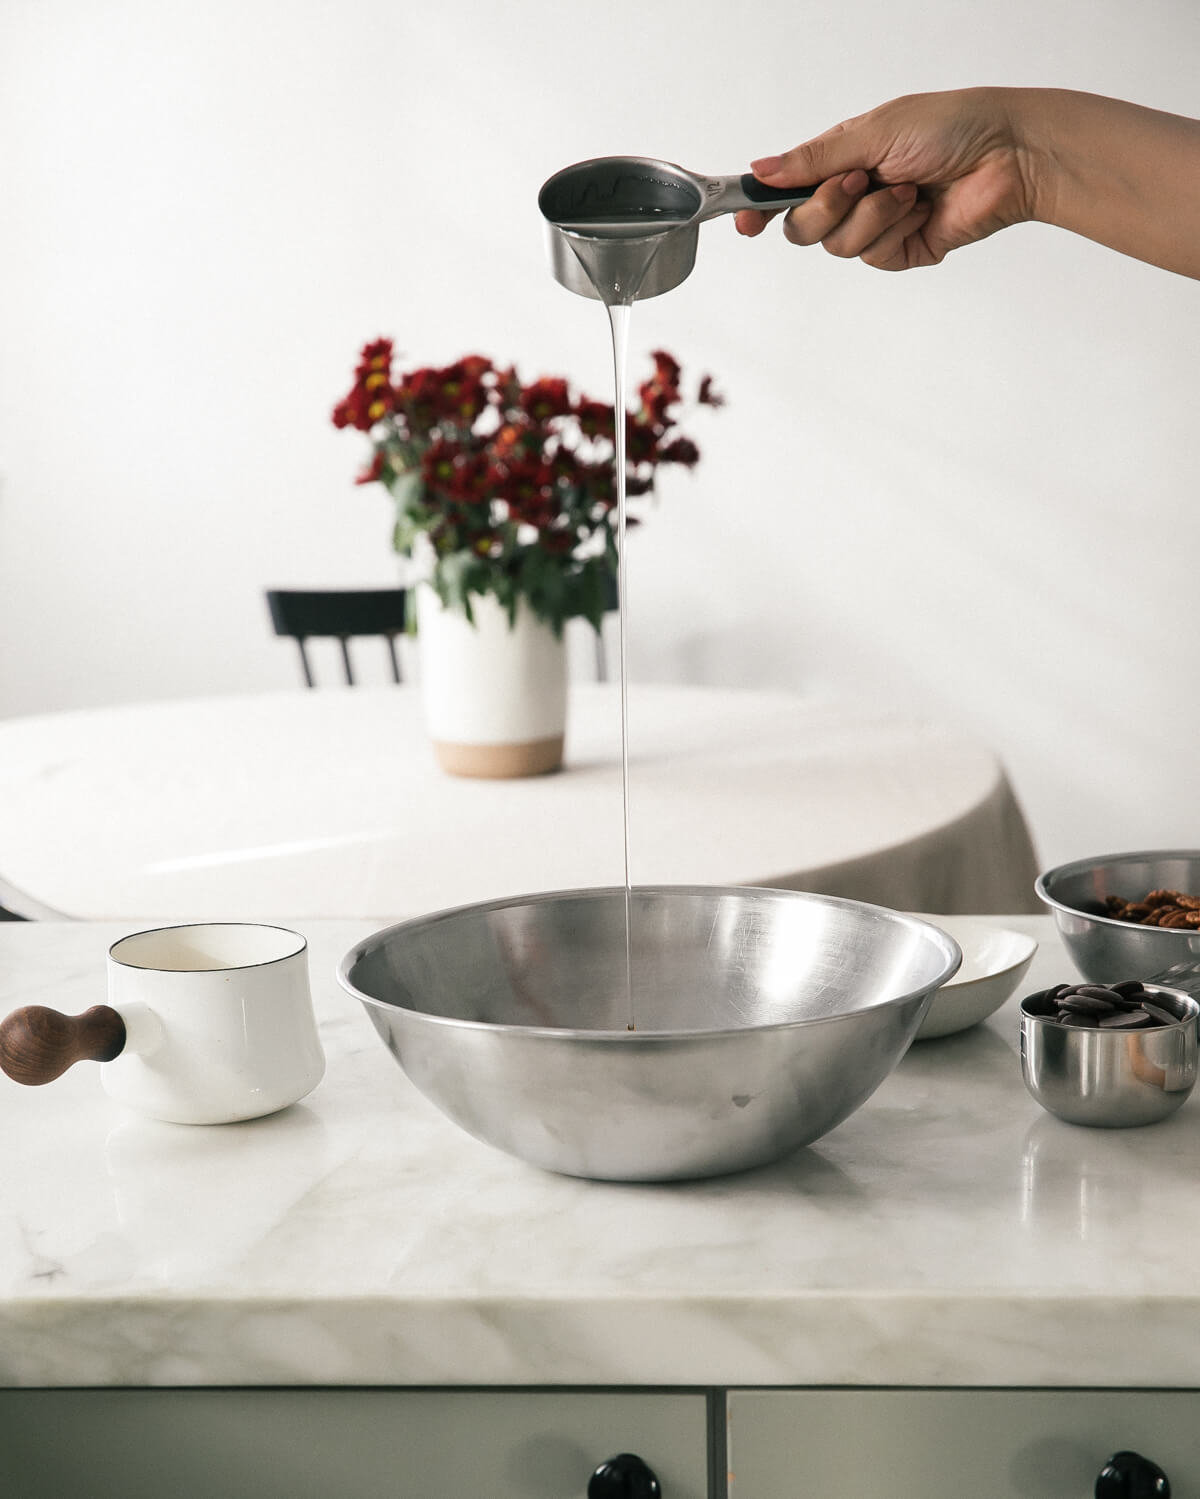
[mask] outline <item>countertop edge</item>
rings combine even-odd
[[[382,1294],[327,1301],[280,1298],[155,1298],[9,1302],[1,1318],[0,1387],[217,1387],[224,1386],[557,1387],[602,1386],[685,1387],[1200,1388],[1200,1296],[1125,1297],[1085,1292],[1076,1297],[875,1294],[859,1289],[849,1293],[767,1298],[729,1297],[675,1302],[648,1294],[568,1300],[425,1296],[401,1302]]]

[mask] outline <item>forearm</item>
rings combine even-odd
[[[1032,218],[1081,234],[1113,249],[1183,275],[1200,279],[1200,121],[1090,94],[1047,89],[1003,91],[1029,192]]]

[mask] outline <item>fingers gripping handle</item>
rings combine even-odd
[[[13,1012],[0,1025],[0,1068],[17,1083],[36,1086],[51,1082],[76,1062],[83,1060],[111,1061],[122,1051],[126,1041],[126,1028],[121,1016],[109,1006],[98,1004],[80,1015],[68,1015],[40,1006],[28,1006]]]
[[[739,183],[740,192],[745,196],[747,207],[778,208],[793,206],[808,200],[816,190],[815,187],[797,188],[798,187],[776,188],[769,187],[751,174],[742,174]]]

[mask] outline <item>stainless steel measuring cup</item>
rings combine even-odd
[[[618,156],[585,160],[558,171],[543,184],[537,201],[546,224],[547,247],[553,276],[578,296],[607,300],[596,286],[634,285],[628,299],[639,300],[659,295],[681,284],[694,266],[700,224],[710,218],[744,208],[785,209],[808,200],[816,188],[771,189],[750,174],[710,178],[656,159]]]

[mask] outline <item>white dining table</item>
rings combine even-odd
[[[0,902],[18,915],[177,921],[322,916],[391,921],[456,905],[549,890],[623,884],[625,877],[620,700],[615,684],[579,684],[570,690],[565,768],[557,773],[511,781],[447,776],[434,763],[415,687],[334,688],[156,702],[0,720]],[[859,703],[775,692],[633,684],[628,690],[630,879],[634,885],[762,885],[815,891],[932,913],[1034,911],[1037,864],[1029,831],[1004,768],[989,748],[944,725]]]

